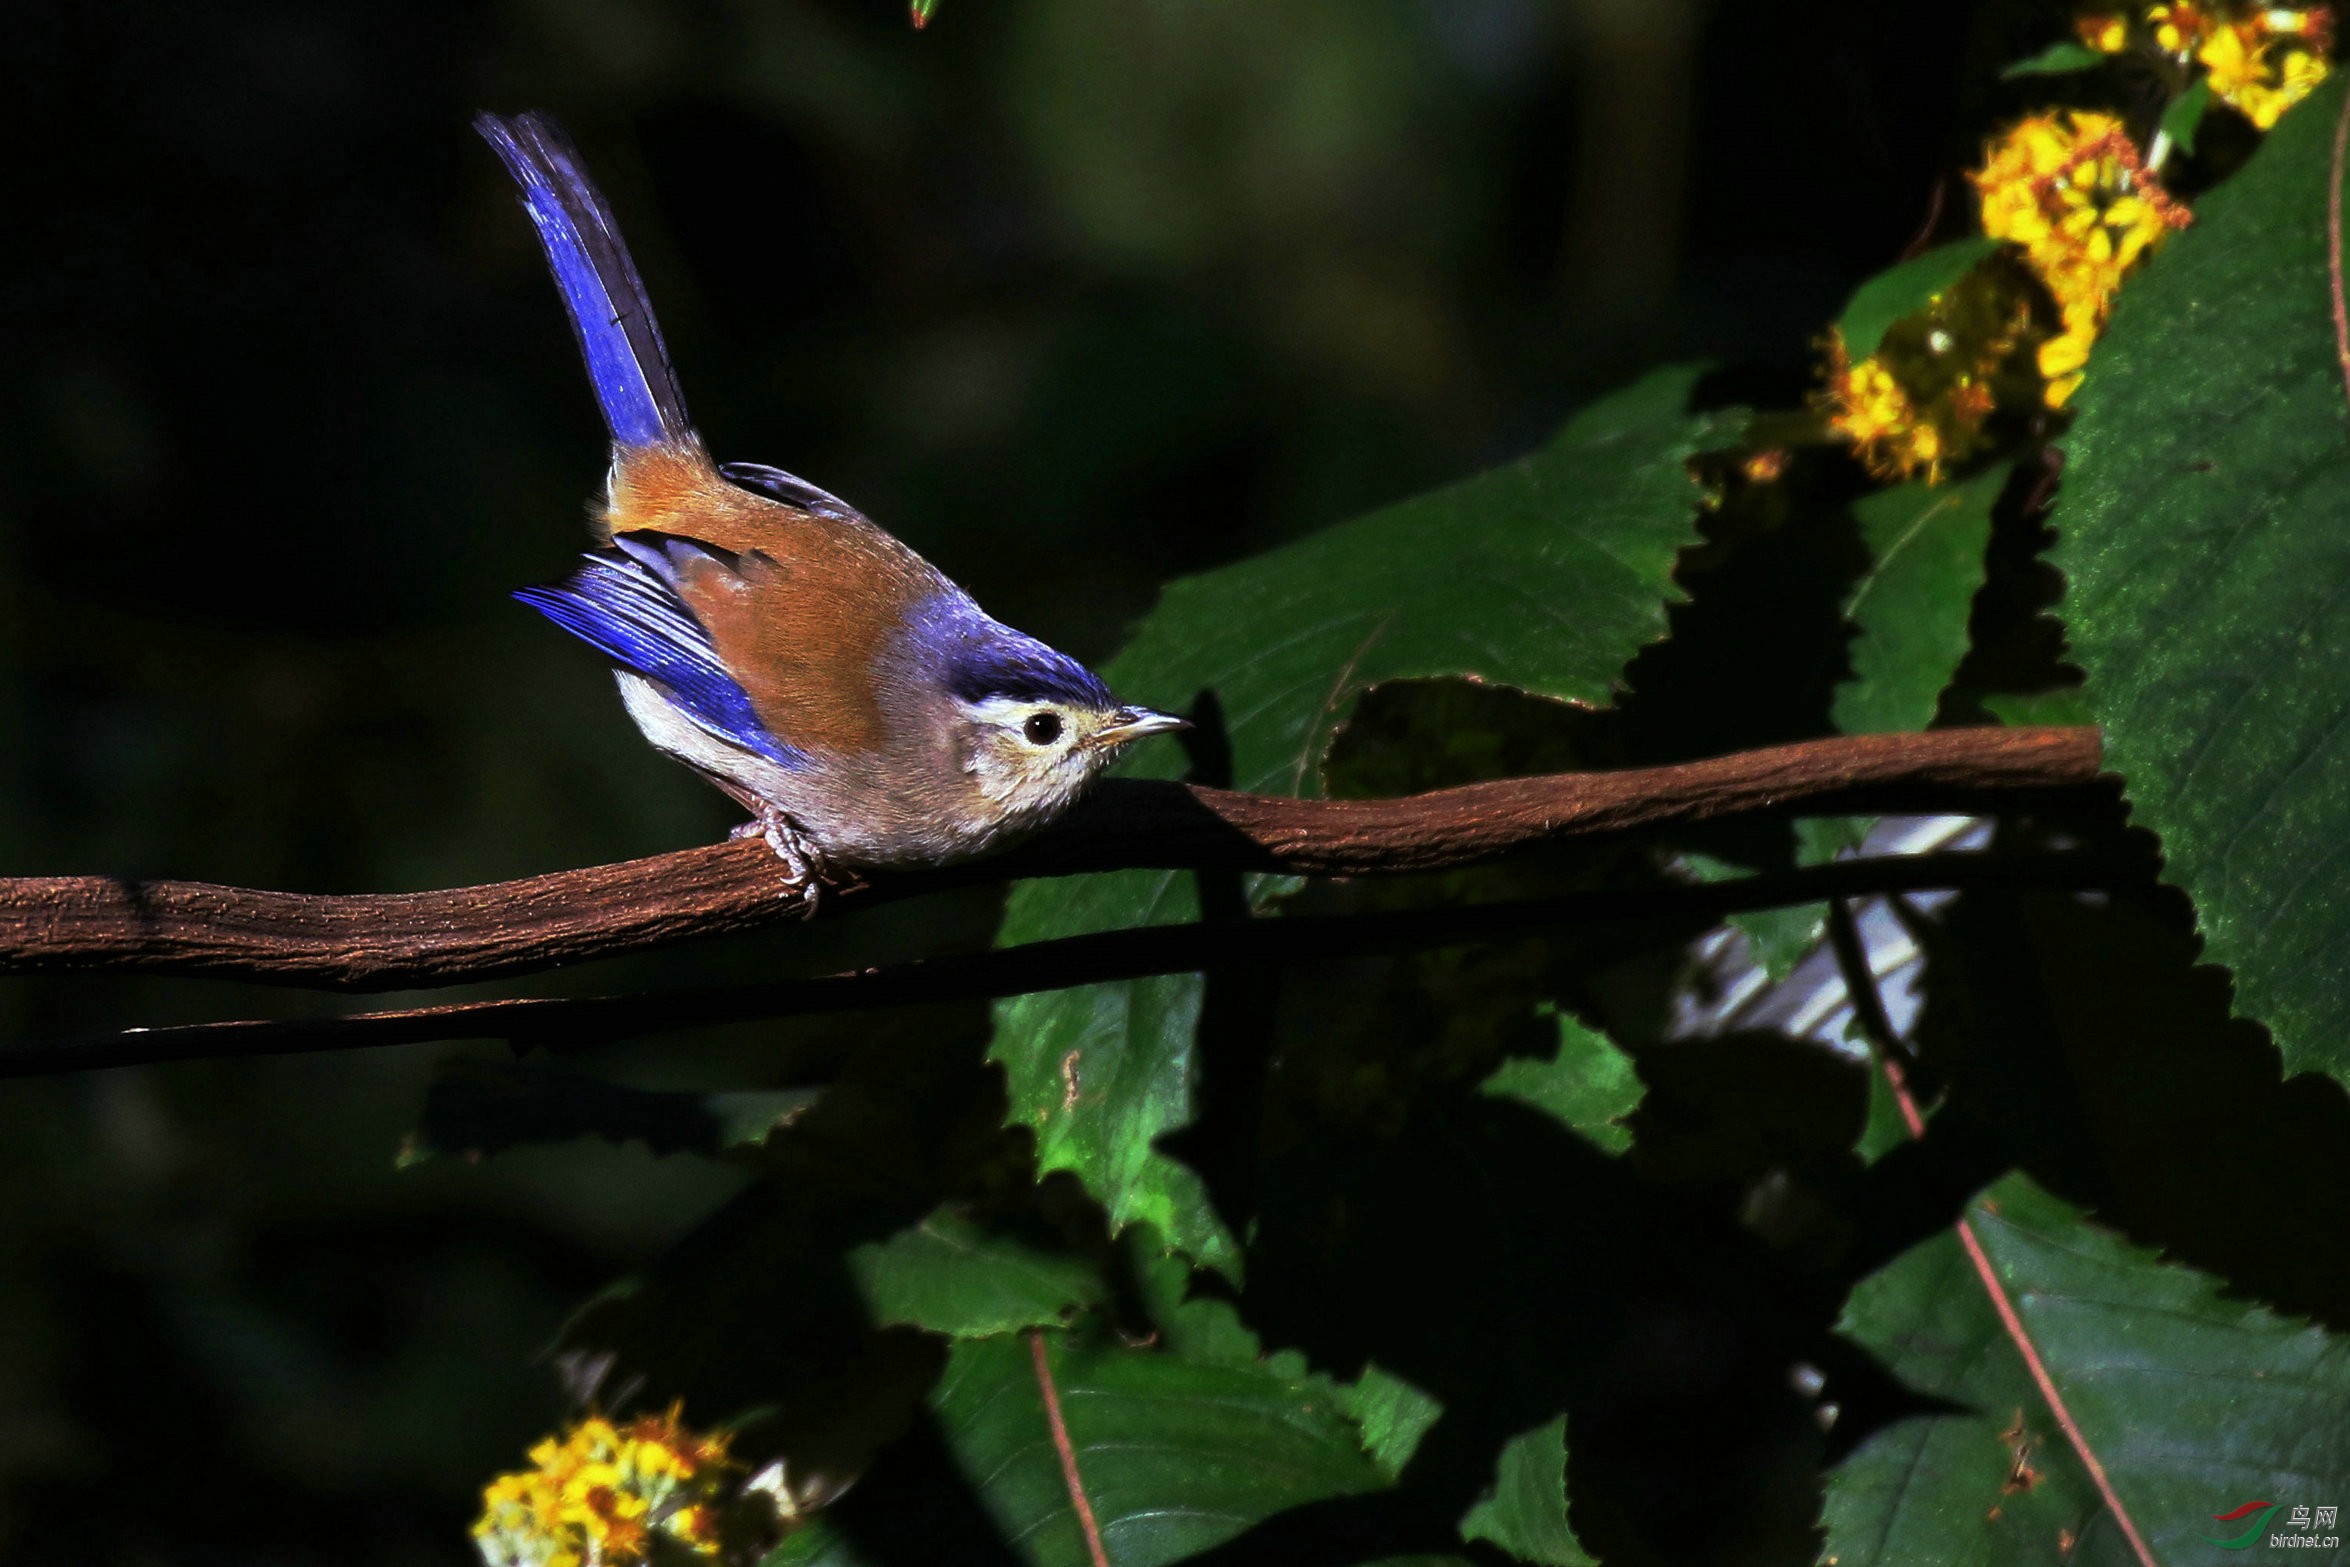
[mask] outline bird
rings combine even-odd
[[[653,746],[700,774],[752,815],[734,836],[763,836],[812,910],[822,882],[843,872],[939,866],[1002,849],[1062,816],[1133,741],[1190,727],[1181,716],[1121,702],[1095,672],[1037,639],[997,621],[926,559],[831,493],[774,466],[713,462],[686,412],[656,316],[611,211],[571,140],[548,115],[528,112],[474,121],[517,184],[562,298],[611,439],[610,466],[590,519],[595,545],[565,579],[512,595],[607,657],[625,709]]]

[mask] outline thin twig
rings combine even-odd
[[[1932,248],[1934,235],[1939,228],[1947,196],[1949,176],[1945,174],[1937,176],[1930,190],[1928,209],[1918,230],[1895,258],[1897,264],[1906,262]]]
[[[1042,1332],[1031,1328],[1026,1333],[1053,1444],[1058,1456],[1067,1493],[1084,1537],[1092,1567],[1111,1567],[1104,1541],[1083,1483],[1074,1447],[1067,1429]]]
[[[1672,766],[1494,781],[1392,801],[1299,800],[1164,783],[1112,780],[1050,831],[1005,855],[942,871],[895,874],[825,892],[825,915],[945,887],[1120,868],[1231,869],[1325,876],[1421,872],[1490,860],[1542,843],[1605,837],[1741,816],[2015,810],[2096,785],[2101,757],[2096,730],[1974,728],[1915,734],[1839,737]],[[83,877],[0,879],[0,973],[138,971],[210,976],[347,991],[431,987],[522,973],[799,919],[804,898],[762,842],[747,840],[480,887],[391,895],[316,896],[159,880]]]
[[[2343,252],[2343,188],[2346,154],[2350,154],[2350,94],[2345,96],[2334,131],[2331,153],[2328,204],[2327,253],[2328,275],[2337,357],[2344,381],[2346,398],[2350,400],[2350,303],[2345,300]]]
[[[939,956],[841,974],[730,986],[600,997],[502,999],[311,1020],[234,1021],[142,1029],[62,1040],[0,1045],[0,1078],[192,1059],[338,1051],[453,1039],[500,1039],[565,1053],[617,1039],[757,1019],[985,999],[1208,968],[1230,963],[1281,964],[1470,943],[1548,926],[1645,918],[1719,919],[1729,914],[1851,896],[1931,889],[2118,886],[2151,879],[2153,862],[2085,854],[1949,853],[1857,859],[1709,883],[1667,883],[1585,890],[1553,897],[1406,911],[1219,921],[1128,929],[1050,940],[984,953]]]
[[[1907,1055],[1906,1047],[1898,1037],[1874,980],[1874,972],[1847,899],[1837,898],[1828,901],[1825,928],[1857,1022],[1875,1053],[1884,1058]],[[1860,976],[1866,983],[1855,984],[1855,976]]]
[[[2157,1567],[2156,1559],[2111,1483],[2104,1466],[2071,1411],[1969,1219],[1963,1212],[1954,1222],[1953,1229],[2001,1323],[2053,1417],[2142,1567]],[[1913,1141],[1925,1137],[1926,1121],[1909,1088],[1899,1058],[1906,1051],[1892,1027],[1848,909],[1840,902],[1830,905],[1832,948],[1856,1017]]]

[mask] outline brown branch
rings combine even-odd
[[[2011,810],[2096,783],[2101,749],[2094,729],[1975,729],[1817,740],[1680,765],[1496,781],[1390,801],[1298,800],[1163,783],[1112,780],[1054,829],[1009,854],[948,870],[887,876],[824,893],[826,914],[949,886],[1118,868],[1235,869],[1329,876],[1425,871],[1489,860],[1532,845],[1750,815]],[[750,839],[485,886],[405,894],[315,896],[172,881],[87,877],[0,879],[0,974],[141,970],[359,991],[444,985],[529,972],[696,938],[764,927],[800,917],[804,905],[763,843]]]
[[[190,1059],[326,1052],[455,1039],[497,1039],[563,1054],[619,1039],[758,1019],[986,999],[1209,968],[1243,959],[1253,964],[1281,964],[1464,944],[1546,927],[1647,918],[1717,921],[1728,914],[1899,891],[2123,886],[2152,880],[2153,860],[2070,852],[2061,854],[1949,853],[1855,859],[1709,883],[1660,883],[1590,889],[1544,898],[1406,911],[1233,920],[1125,929],[1038,942],[989,952],[940,956],[833,975],[716,987],[599,997],[499,999],[320,1019],[232,1021],[148,1028],[53,1041],[0,1045],[0,1079]]]

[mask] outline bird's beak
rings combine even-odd
[[[1098,748],[1114,748],[1151,735],[1189,730],[1192,726],[1189,721],[1176,715],[1139,707],[1122,707],[1113,714],[1111,723],[1094,734],[1092,744]]]

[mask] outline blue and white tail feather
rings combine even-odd
[[[518,183],[560,291],[619,458],[647,447],[698,448],[656,319],[612,213],[565,133],[546,115],[526,113],[509,118],[483,114],[474,122]],[[670,585],[674,551],[699,548],[685,539],[622,535],[558,584],[522,589],[513,596],[661,690],[684,718],[714,738],[790,769],[805,765],[805,755],[766,732],[741,684],[728,673],[703,627]]]
[[[598,401],[616,447],[687,446],[696,442],[662,336],[634,264],[608,206],[566,134],[549,117],[533,112],[506,118],[484,113],[474,121],[522,189],[525,208],[535,225],[585,359]]]

